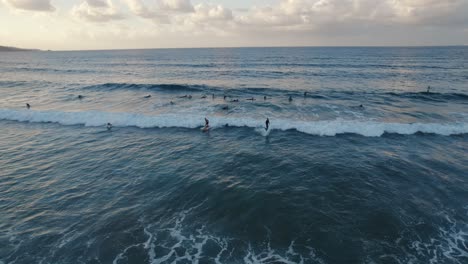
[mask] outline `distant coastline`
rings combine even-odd
[[[9,52],[26,51],[41,51],[38,49],[25,49],[13,47],[5,46],[0,46],[0,52]]]

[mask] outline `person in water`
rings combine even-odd
[[[26,104],[27,109],[31,109],[29,108],[31,107],[29,103],[26,103]]]
[[[111,130],[112,128],[112,124],[111,123],[107,123],[107,130]]]
[[[204,95],[200,98],[203,99],[208,98],[206,97],[208,96]]]
[[[83,99],[83,96],[82,95],[78,95],[78,99],[81,99],[79,100]]]
[[[209,121],[206,117],[205,120],[205,128],[209,128]]]
[[[267,118],[265,124],[265,130],[267,131],[269,128],[270,123],[269,118]]]
[[[431,87],[429,85],[427,88],[427,93],[431,93],[430,92]]]
[[[304,92],[304,97],[307,97],[307,93],[309,92]]]
[[[145,98],[151,98],[151,95],[147,95],[145,96],[143,97]]]
[[[251,97],[253,98],[249,98],[245,100],[255,101],[255,98]]]
[[[293,101],[292,96],[289,96],[289,97],[288,101],[291,102]]]

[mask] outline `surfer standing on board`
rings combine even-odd
[[[267,118],[265,124],[266,128],[265,126],[265,130],[266,132],[269,128],[269,124],[270,124],[269,118]]]
[[[206,117],[205,120],[205,128],[204,126],[205,129],[209,128],[209,121]]]

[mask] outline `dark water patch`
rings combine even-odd
[[[204,91],[207,87],[203,85],[195,85],[173,84],[147,84],[125,83],[105,83],[103,84],[99,84],[85,87],[82,89],[95,89],[118,90],[122,89],[123,90],[137,90],[141,89],[152,90],[158,90],[172,92],[199,92]]]

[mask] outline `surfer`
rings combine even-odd
[[[145,96],[143,97],[145,98],[151,98],[151,95],[147,95]]]
[[[234,99],[229,102],[239,102],[239,100],[238,99]]]
[[[107,130],[111,130],[112,128],[112,124],[111,123],[107,123],[107,127],[106,125],[107,129]]]
[[[307,93],[309,92],[304,92],[304,97],[307,97]]]
[[[267,100],[267,98],[268,97],[264,96],[264,100]]]
[[[225,94],[223,99],[226,100],[226,96],[227,97]]]
[[[291,102],[293,101],[292,96],[289,96],[289,97],[288,101]]]
[[[169,104],[174,105],[174,102],[172,101],[169,102],[171,103]]]
[[[26,104],[27,109],[31,109],[29,108],[31,107],[29,103],[26,103]]]
[[[249,98],[245,100],[255,101],[255,98],[251,97],[253,98]]]
[[[205,125],[203,129],[205,131],[209,129],[209,121],[205,116]]]
[[[431,87],[429,85],[427,88],[427,93],[431,93],[430,92]]]
[[[358,106],[361,108],[365,107],[361,104]]]
[[[269,128],[270,123],[269,118],[267,118],[265,124],[266,128],[265,126],[265,130],[266,132]]]
[[[215,97],[214,93],[213,95],[212,93],[212,99],[216,98]]]
[[[77,98],[81,100],[82,98],[83,100],[83,96],[82,95],[78,95]]]
[[[206,97],[208,96],[204,95],[200,98],[203,99],[208,98]]]
[[[225,106],[224,107],[223,105],[222,110],[228,110],[229,108],[227,105]]]

